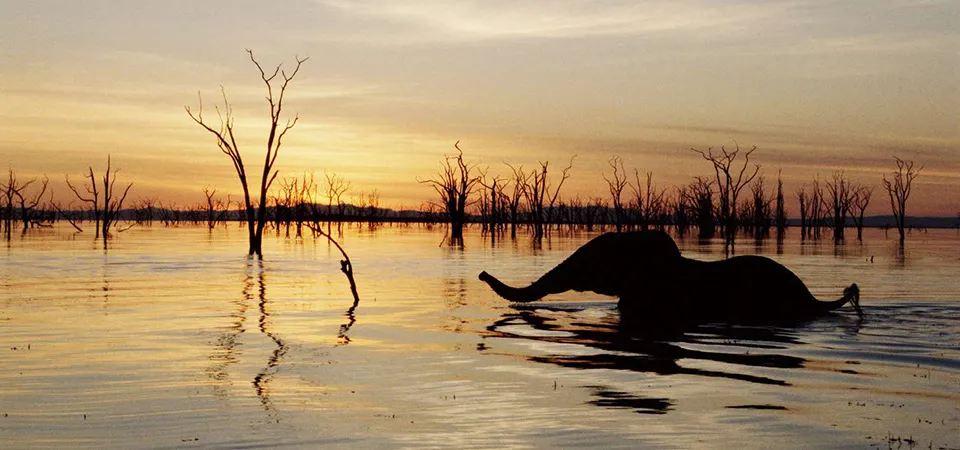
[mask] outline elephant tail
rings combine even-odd
[[[487,283],[498,295],[507,300],[514,302],[530,302],[538,300],[545,296],[548,293],[536,288],[533,284],[523,288],[516,288],[507,285],[485,271],[479,273],[479,279]]]
[[[848,303],[849,303],[853,306],[859,317],[863,318],[864,315],[859,303],[860,295],[860,290],[855,282],[843,290],[843,296],[838,300],[826,302],[822,302],[828,311],[831,310],[837,309]]]

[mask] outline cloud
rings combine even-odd
[[[658,1],[648,2],[620,1],[600,3],[582,0],[560,0],[547,3],[533,0],[451,1],[440,2],[421,0],[398,2],[387,0],[316,0],[322,5],[349,15],[374,19],[402,27],[406,26],[411,33],[407,38],[416,40],[480,41],[502,39],[555,39],[609,36],[640,36],[667,33],[694,33],[701,39],[705,34],[734,36],[784,14],[789,6],[764,3],[736,3],[693,1]]]

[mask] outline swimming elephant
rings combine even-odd
[[[810,292],[798,276],[782,265],[766,257],[753,255],[736,256],[725,260],[706,262],[683,257],[673,239],[665,231],[645,230],[636,232],[608,233],[599,236],[585,244],[564,261],[528,286],[520,288],[510,287],[484,271],[478,277],[502,297],[513,302],[531,302],[548,295],[572,290],[587,291],[619,297],[618,307],[623,322],[647,326],[670,324],[690,325],[714,322],[750,324],[773,324],[808,320],[850,303],[861,317],[858,286],[853,284],[844,290],[842,298],[835,301],[819,301]]]

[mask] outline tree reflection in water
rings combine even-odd
[[[257,267],[257,275],[259,316],[258,325],[259,331],[271,339],[276,346],[268,360],[266,365],[255,377],[252,383],[263,406],[266,410],[272,410],[273,406],[270,396],[269,384],[273,378],[280,364],[281,359],[289,349],[287,343],[277,334],[273,331],[267,306],[268,306],[265,281],[265,272],[262,265],[262,261],[258,259],[250,259]]]
[[[288,342],[277,332],[271,319],[272,314],[266,286],[266,272],[263,261],[251,257],[247,262],[241,296],[233,302],[235,307],[229,316],[230,323],[222,331],[215,341],[213,354],[208,358],[212,364],[206,371],[207,375],[218,382],[213,387],[215,395],[221,398],[228,398],[231,393],[224,387],[231,385],[230,368],[241,360],[242,352],[242,336],[247,331],[245,326],[248,311],[256,299],[258,315],[257,330],[271,340],[273,348],[265,366],[257,373],[251,382],[263,408],[268,411],[274,411],[270,385],[290,348]],[[356,298],[344,314],[346,322],[339,326],[336,346],[348,345],[351,341],[349,332],[357,320],[355,312],[360,302]]]

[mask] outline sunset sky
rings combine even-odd
[[[500,174],[510,173],[504,162],[530,167],[545,159],[558,170],[577,154],[565,197],[606,195],[607,160],[621,155],[628,170],[652,171],[659,186],[686,184],[696,175],[713,175],[710,165],[688,149],[725,146],[759,147],[753,156],[770,182],[781,168],[789,195],[788,212],[797,215],[794,193],[799,184],[842,168],[850,179],[876,187],[869,214],[889,214],[889,203],[880,183],[881,174],[893,170],[895,155],[924,165],[908,207],[908,214],[955,216],[960,210],[960,1],[704,1],[456,0],[128,1],[5,1],[0,9],[0,161],[23,178],[47,174],[54,190],[66,200],[65,173],[78,180],[89,165],[100,172],[109,153],[123,180],[135,182],[131,197],[154,196],[184,204],[200,202],[204,185],[237,195],[240,191],[231,165],[208,134],[190,120],[183,107],[197,104],[197,92],[211,108],[222,84],[234,107],[241,150],[249,166],[261,165],[268,117],[263,84],[243,49],[250,48],[265,66],[295,64],[295,55],[310,57],[288,91],[285,112],[300,114],[300,123],[287,137],[277,165],[284,177],[308,171],[338,173],[353,183],[353,193],[378,189],[383,206],[416,208],[434,194],[416,178],[432,176],[458,139],[467,160]]]

